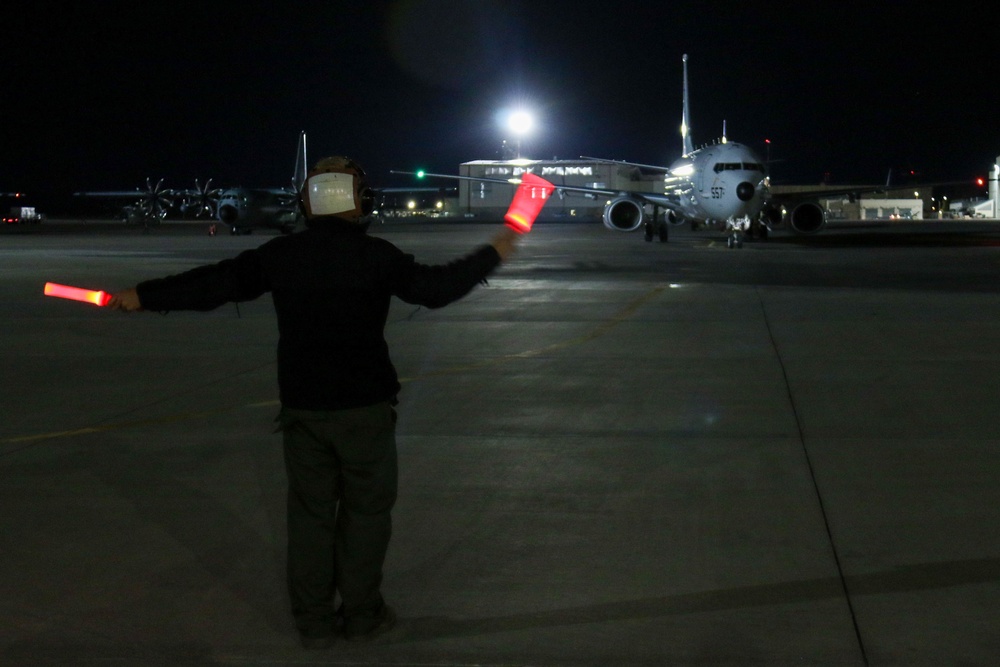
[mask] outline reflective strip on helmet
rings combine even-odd
[[[308,179],[307,186],[310,212],[315,216],[333,215],[356,209],[355,198],[354,175],[346,173],[319,173]]]

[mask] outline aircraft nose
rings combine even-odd
[[[736,192],[738,197],[741,201],[748,202],[754,197],[755,189],[752,183],[748,182],[742,182],[737,187]]]
[[[232,224],[238,220],[238,211],[233,205],[224,205],[219,208],[218,214],[221,221],[227,224]]]

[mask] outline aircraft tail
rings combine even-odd
[[[306,145],[306,132],[301,130],[298,145],[295,166],[292,179],[292,182],[296,192],[299,192],[304,184],[308,168]]]
[[[683,104],[681,132],[683,140],[683,157],[687,157],[690,153],[694,152],[693,142],[690,135],[689,95],[688,94],[688,76],[687,67],[688,55],[684,54],[682,59],[683,61]]]

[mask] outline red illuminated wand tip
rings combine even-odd
[[[102,307],[107,305],[113,297],[108,292],[89,290],[47,282],[44,287],[44,295],[90,303]]]
[[[553,184],[542,178],[530,173],[525,173],[522,177],[511,204],[504,218],[506,225],[518,233],[523,234],[530,231],[535,220],[551,194],[556,189]]]

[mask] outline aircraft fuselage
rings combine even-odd
[[[224,224],[230,227],[234,232],[258,226],[288,229],[296,224],[298,210],[297,201],[293,194],[284,191],[264,189],[232,188],[222,192],[218,202],[217,217]]]
[[[672,165],[664,180],[665,194],[678,196],[683,219],[701,222],[721,222],[756,217],[766,201],[768,179],[764,164],[749,148],[742,144],[729,142],[702,148],[678,160]]]

